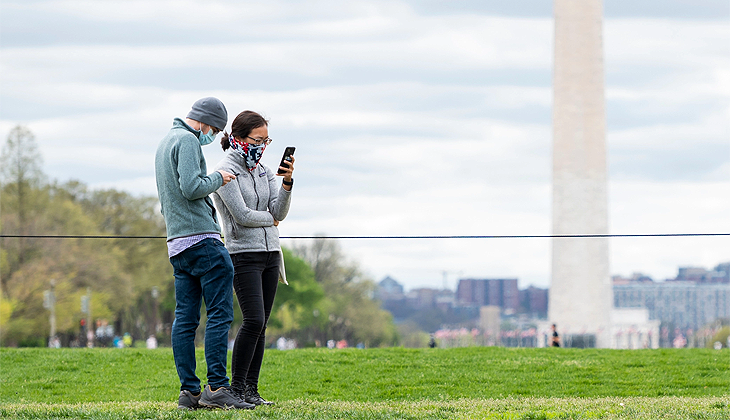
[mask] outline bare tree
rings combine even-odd
[[[348,262],[337,241],[329,240],[322,234],[316,234],[317,238],[313,240],[310,244],[304,244],[294,247],[293,252],[298,256],[310,264],[315,274],[315,278],[319,283],[330,284],[336,284],[340,283],[344,284],[359,280],[362,275],[357,265]]]
[[[3,209],[7,212],[7,203],[12,202],[17,215],[17,234],[21,236],[18,242],[19,247],[18,260],[19,265],[22,265],[25,259],[26,241],[22,236],[28,234],[28,216],[32,208],[30,193],[31,187],[38,185],[42,179],[42,158],[38,152],[35,137],[31,131],[25,127],[18,125],[10,131],[0,157],[0,169],[2,176],[3,185],[0,191],[4,194],[10,196],[11,200],[0,200],[0,204],[6,204],[6,209],[0,208],[0,217]]]

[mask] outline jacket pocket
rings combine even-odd
[[[237,239],[237,227],[236,222],[230,213],[228,215],[229,222],[231,226],[231,229],[232,239]]]

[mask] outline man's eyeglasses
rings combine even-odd
[[[210,130],[208,134],[212,135],[214,137],[218,135],[222,131],[210,125],[208,125],[208,126]],[[202,131],[202,126],[201,129]]]
[[[273,141],[272,139],[267,137],[266,139],[259,139],[253,138],[249,136],[245,136],[249,139],[252,140],[254,144],[259,145],[264,144],[268,145]]]

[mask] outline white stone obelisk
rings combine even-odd
[[[605,127],[604,84],[602,36],[602,0],[554,0],[555,32],[553,90],[553,201],[552,206],[553,234],[604,234],[608,233],[607,194],[607,175]],[[595,334],[597,347],[609,347],[610,313],[613,299],[609,272],[608,238],[554,238],[552,242],[552,276],[549,297],[549,321],[555,323],[563,339],[574,334]]]

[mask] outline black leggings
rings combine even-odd
[[[280,255],[278,251],[271,252],[247,252],[232,254],[231,258],[234,266],[234,276],[233,285],[243,316],[243,322],[236,336],[232,356],[232,386],[242,388],[245,384],[257,385],[265,347],[265,330],[271,311],[276,293],[278,283],[280,260]]]

